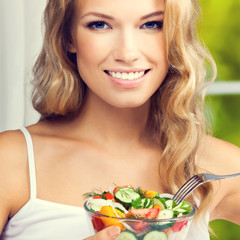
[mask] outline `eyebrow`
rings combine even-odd
[[[115,19],[113,17],[102,13],[96,12],[90,12],[86,14],[83,15],[83,17],[82,15],[80,19],[82,19],[88,16],[92,16],[90,15],[106,19],[113,20]],[[162,15],[164,15],[164,11],[157,11],[152,13],[142,16],[144,17],[139,18],[141,19],[139,20],[143,20],[151,17]]]
[[[107,19],[113,20],[114,18],[108,15],[102,13],[96,12],[90,12],[86,14],[83,15],[83,17],[82,15],[80,19],[82,19],[88,16],[92,16],[90,15],[94,16]]]
[[[141,20],[142,20],[152,17],[162,15],[164,15],[164,11],[157,11],[146,15],[142,17],[141,16]]]

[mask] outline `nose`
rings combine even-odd
[[[137,41],[137,37],[135,35],[133,30],[129,29],[128,29],[124,31],[120,31],[118,35],[116,36],[115,47],[113,53],[114,60],[120,62],[129,64],[134,62],[138,60],[140,57],[140,51],[138,47]]]

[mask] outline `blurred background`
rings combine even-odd
[[[0,40],[0,131],[19,128],[24,125],[28,125],[38,121],[39,115],[33,109],[31,103],[31,88],[30,81],[32,77],[31,70],[34,62],[40,50],[42,39],[41,22],[42,14],[46,0],[0,0],[0,31],[1,35]],[[199,37],[205,42],[213,56],[218,66],[218,74],[216,83],[208,90],[206,105],[206,115],[212,124],[214,136],[232,143],[240,147],[240,17],[240,0],[199,0],[203,10],[202,20],[199,23]],[[240,226],[234,224],[223,220],[214,220],[210,225],[216,233],[216,237],[212,236],[212,240],[235,240],[240,239]]]
[[[224,1],[226,0],[208,0],[210,1],[200,0],[203,11],[203,15],[199,27],[199,34],[201,39],[203,40],[215,59],[218,69],[218,74],[216,82],[217,86],[213,92],[209,91],[209,94],[207,98],[207,108],[206,110],[208,117],[212,123],[213,131],[215,136],[225,140],[231,142],[240,147],[240,17],[240,1],[232,0]]]
[[[240,1],[236,0],[200,0],[203,12],[202,18],[199,24],[199,35],[211,52],[216,62],[218,69],[218,74],[215,86],[209,89],[206,104],[206,115],[212,124],[213,132],[214,136],[232,143],[240,147],[240,17]],[[210,223],[210,227],[214,230],[215,234],[211,236],[211,240],[236,240],[240,239],[240,226],[224,220],[215,220]]]

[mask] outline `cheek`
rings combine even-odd
[[[163,32],[158,32],[160,33],[146,35],[142,34],[141,37],[137,38],[139,39],[139,45],[142,50],[143,55],[146,56],[147,59],[155,65],[160,65],[161,68],[168,68],[168,62],[166,54],[166,47],[165,38],[163,34]]]
[[[164,38],[161,35],[160,37],[151,39],[153,40],[149,41],[148,48],[149,55],[153,57],[154,59],[159,60],[162,62],[166,63],[167,62],[166,51],[166,46]]]
[[[87,65],[87,67],[100,63],[105,59],[106,55],[106,50],[108,45],[104,39],[97,37],[99,38],[94,37],[90,34],[81,34],[81,37],[78,38],[76,46],[77,46],[77,56],[79,64]]]
[[[152,38],[148,40],[148,44],[149,43],[146,48],[147,54],[148,59],[152,62],[155,67],[155,70],[156,84],[161,84],[162,82],[165,78],[168,72],[169,68],[169,63],[167,58],[166,49],[166,45],[164,37],[162,33],[161,35],[155,38]]]

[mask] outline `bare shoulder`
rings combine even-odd
[[[240,148],[232,144],[216,138],[209,136],[205,136],[203,139],[199,148],[198,155],[199,161],[198,163],[200,168],[202,168],[216,174],[228,174],[238,172],[240,172]]]
[[[25,139],[23,135],[20,131],[21,130],[16,130],[12,131],[8,131],[1,133],[0,134],[0,162],[1,166],[0,170],[1,172],[0,177],[5,171],[6,169],[8,174],[12,174],[10,173],[17,168],[21,168],[23,164],[23,162],[27,163],[26,161],[27,155],[27,151]]]
[[[240,148],[232,144],[210,136],[205,136],[199,148],[197,156],[198,161],[197,163],[202,172],[206,171],[215,174],[220,174],[225,175],[229,174],[240,173]],[[216,219],[220,218],[235,222],[235,223],[240,224],[239,213],[240,215],[240,206],[238,203],[240,200],[240,191],[238,186],[240,185],[240,177],[234,177],[236,178],[231,178],[213,182],[213,192],[214,190],[213,198],[210,204],[211,219]]]
[[[28,187],[27,189],[28,182],[28,178],[27,171],[28,167],[27,158],[27,152],[25,140],[23,134],[18,130],[14,131],[7,131],[0,134],[0,197],[0,229],[2,228],[5,220],[15,214],[16,212],[23,203],[28,195]]]
[[[1,165],[7,166],[10,165],[12,166],[17,164],[22,161],[20,160],[23,156],[26,157],[26,147],[26,143],[23,135],[20,130],[11,130],[13,131],[8,131],[0,133],[0,157]]]

